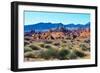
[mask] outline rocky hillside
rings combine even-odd
[[[52,40],[61,39],[65,39],[69,38],[74,39],[78,37],[82,38],[86,37],[90,37],[90,30],[89,29],[85,29],[71,30],[66,30],[63,28],[60,29],[50,30],[51,31],[43,32],[34,33],[36,32],[30,32],[25,34],[25,38],[28,39],[26,38],[28,35],[29,39],[34,40]]]
[[[59,27],[61,28],[50,29],[49,31],[41,32],[32,31],[28,32],[25,32],[24,37],[24,61],[34,61],[55,60],[64,60],[79,59],[90,59],[90,49],[91,51],[90,46],[90,29],[88,28],[81,29],[69,30],[63,27]]]

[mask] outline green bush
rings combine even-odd
[[[29,47],[30,47],[34,50],[40,50],[41,48],[36,45],[31,44]]]
[[[24,52],[24,57],[29,58],[34,58],[35,56],[33,52],[26,52],[25,54]]]
[[[50,48],[51,49],[52,48],[51,45],[45,45],[45,48],[49,49]]]
[[[41,55],[42,58],[47,59],[55,58],[56,56],[56,52],[57,54],[56,50],[49,48],[48,50],[44,51]]]
[[[63,40],[62,41],[63,43],[67,43],[67,41]]]
[[[87,48],[88,51],[90,51],[90,48]]]
[[[86,45],[82,44],[79,45],[83,51],[88,51],[90,49],[87,49]]]
[[[58,58],[61,60],[68,59],[68,55],[70,54],[70,50],[66,49],[61,49],[63,50],[59,51]]]
[[[27,46],[24,47],[24,52],[32,51],[32,48],[31,48]]]
[[[45,41],[46,44],[51,44],[53,42],[51,41]]]
[[[84,52],[78,51],[79,50],[74,50],[74,51],[76,55],[76,56],[80,57],[84,57],[85,56]]]
[[[24,41],[24,46],[28,45],[30,42],[31,41],[25,40]]]
[[[54,43],[55,46],[60,46],[60,43]]]
[[[90,39],[86,39],[88,40],[84,40],[85,43],[90,43]]]
[[[71,49],[69,50],[73,49],[73,46],[72,45],[68,45],[68,49]]]
[[[66,44],[62,44],[61,47],[64,48],[66,47]]]
[[[78,56],[72,51],[68,56],[69,59],[77,59]]]
[[[46,44],[42,43],[38,45],[43,48],[46,46],[44,45]]]

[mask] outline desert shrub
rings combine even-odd
[[[28,45],[30,42],[26,40],[24,42],[24,46]]]
[[[46,46],[44,45],[46,44],[42,43],[38,45],[43,48]]]
[[[33,44],[29,45],[29,47],[30,47],[34,50],[40,50],[41,48],[36,45],[31,45]]]
[[[71,44],[72,43],[75,41],[71,40]]]
[[[43,53],[43,50],[39,50],[37,51],[29,51],[24,53],[24,57],[29,58],[41,58],[41,54]]]
[[[69,59],[77,59],[77,58],[76,54],[73,53],[69,55]]]
[[[51,44],[53,42],[51,41],[45,41],[46,44]]]
[[[72,51],[68,56],[69,59],[77,59],[77,55]]]
[[[51,45],[45,45],[45,48],[49,49],[47,48],[52,48]]]
[[[73,35],[73,39],[77,38],[77,35]]]
[[[77,39],[78,42],[81,42],[79,41],[81,40]]]
[[[62,44],[61,47],[64,48],[66,47],[66,44]]]
[[[71,37],[67,37],[64,39],[68,40],[71,40]]]
[[[76,56],[80,57],[84,57],[85,55],[82,51],[74,50],[74,51],[76,55]]]
[[[60,60],[67,59],[68,59],[68,56],[70,52],[70,50],[66,49],[61,49],[63,50],[59,51],[58,57]]]
[[[63,43],[67,43],[67,41],[63,40],[62,41]]]
[[[82,44],[79,45],[83,51],[88,51],[88,47],[87,49],[86,45]]]
[[[68,49],[73,49],[73,46],[72,45],[68,45]]]
[[[29,58],[34,58],[35,56],[33,52],[26,52],[25,54],[24,52],[24,57]]]
[[[90,48],[87,48],[88,51],[90,51]]]
[[[24,52],[32,51],[32,48],[31,48],[27,46],[24,47]]]
[[[85,43],[90,43],[90,39],[86,39],[88,40],[84,40]]]
[[[54,43],[55,46],[60,46],[60,43],[56,43],[58,42]]]
[[[41,56],[42,58],[47,59],[55,58],[56,56],[56,51],[53,49],[49,49],[45,51],[41,54]]]

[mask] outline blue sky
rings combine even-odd
[[[90,22],[90,14],[82,13],[71,13],[57,12],[44,12],[30,11],[24,11],[24,25],[29,25],[38,23],[42,22],[47,23],[49,22],[54,23],[63,23],[65,25],[72,23],[77,24],[85,24],[89,22]]]

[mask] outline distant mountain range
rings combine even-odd
[[[65,24],[67,25],[60,23],[41,23],[43,22],[35,24],[28,25],[24,25],[24,30],[25,32],[29,32],[33,30],[38,31],[46,31],[52,29],[61,28],[62,27],[66,29],[77,29],[86,28],[90,28],[90,22],[89,22],[86,24]]]

